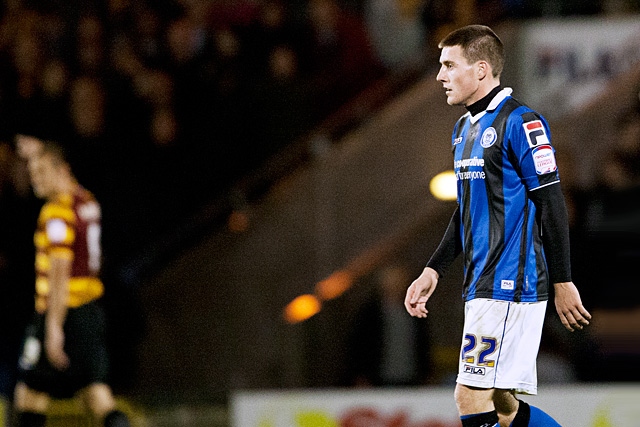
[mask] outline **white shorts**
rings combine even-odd
[[[457,382],[464,385],[482,388],[495,388],[513,390],[518,393],[537,395],[537,381],[536,360],[541,338],[546,309],[547,301],[532,303],[521,303],[484,299],[475,299],[465,303],[465,316],[463,337]]]

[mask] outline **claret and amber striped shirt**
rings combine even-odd
[[[46,311],[49,288],[48,274],[50,269],[52,256],[63,257],[72,260],[72,269],[69,284],[69,295],[67,305],[72,308],[80,306],[101,297],[104,291],[103,284],[99,277],[101,262],[101,207],[92,194],[81,186],[77,186],[72,194],[62,194],[47,202],[41,209],[34,238],[36,250],[36,310],[41,313]]]

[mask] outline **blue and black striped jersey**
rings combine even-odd
[[[460,218],[460,235],[464,257],[464,299],[485,298],[521,302],[534,302],[548,299],[549,282],[535,206],[528,196],[529,192],[559,182],[554,149],[550,142],[548,125],[545,119],[529,108],[511,97],[511,89],[505,88],[496,95],[486,110],[473,116],[468,112],[456,122],[452,139]]]

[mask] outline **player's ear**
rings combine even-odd
[[[491,69],[489,65],[486,61],[480,61],[476,62],[476,71],[478,79],[481,80],[485,78],[490,72],[491,74]]]

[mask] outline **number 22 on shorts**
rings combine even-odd
[[[464,337],[464,343],[462,349],[462,360],[467,363],[473,364],[477,366],[495,367],[495,359],[487,359],[497,350],[497,339],[493,337],[480,337],[479,343],[477,337],[472,334],[466,334]],[[477,353],[477,362],[474,354],[474,353]]]

